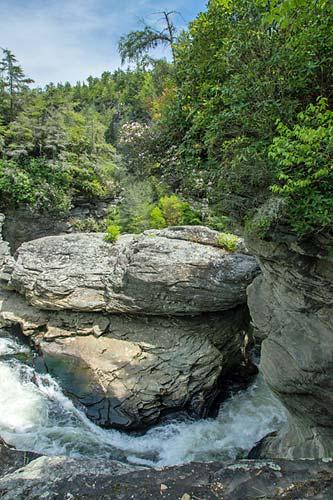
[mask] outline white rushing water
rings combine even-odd
[[[286,418],[283,408],[270,392],[260,375],[250,388],[233,396],[222,405],[217,418],[197,421],[174,421],[154,427],[144,434],[139,436],[118,431],[102,429],[88,420],[83,412],[76,408],[70,400],[63,393],[57,382],[48,375],[39,374],[31,367],[16,359],[12,355],[26,352],[27,348],[11,338],[0,338],[0,436],[19,449],[39,452],[43,454],[100,457],[128,460],[135,463],[163,466],[189,462],[194,460],[207,461],[212,460],[233,459],[241,453],[249,451],[258,440],[268,433],[278,428]]]

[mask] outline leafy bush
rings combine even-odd
[[[271,186],[271,191],[285,200],[283,216],[283,221],[299,236],[326,230],[332,230],[333,216],[333,112],[328,109],[327,100],[322,98],[318,100],[316,105],[311,104],[307,107],[306,111],[298,114],[297,124],[290,128],[279,121],[278,128],[279,136],[274,139],[269,151],[270,157],[277,162],[278,167],[277,182]]]
[[[117,225],[114,224],[110,224],[107,228],[105,237],[105,241],[110,242],[115,242],[119,237],[121,233],[121,227]]]
[[[71,202],[71,198],[69,192],[70,178],[67,171],[57,162],[50,162],[43,159],[28,159],[23,163],[19,164],[11,160],[0,160],[0,192],[1,206],[5,202],[6,206],[22,204],[27,204],[37,210],[54,210],[65,212],[70,208]]]
[[[89,217],[84,219],[74,218],[70,219],[69,222],[74,231],[81,232],[93,232],[95,233],[100,232],[104,232],[107,228],[107,224],[105,220],[98,221],[92,217]]]
[[[237,249],[239,238],[236,236],[230,233],[220,233],[218,237],[218,245],[224,249],[230,252],[235,252]]]
[[[150,227],[153,229],[162,229],[166,227],[167,227],[167,223],[160,207],[156,206],[151,210],[150,215]]]

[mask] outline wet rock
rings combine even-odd
[[[123,427],[145,427],[157,421],[162,414],[173,409],[188,408],[192,406],[199,416],[204,416],[207,407],[216,394],[218,381],[223,369],[223,355],[203,336],[190,334],[174,329],[169,336],[166,329],[163,338],[154,338],[154,334],[161,335],[163,326],[157,325],[138,325],[136,321],[132,326],[136,331],[126,339],[126,335],[122,335],[123,339],[111,338],[104,336],[97,339],[91,336],[57,340],[51,343],[41,342],[40,347],[44,355],[46,365],[51,373],[61,378],[63,386],[78,398],[87,408],[87,415],[93,420],[101,425]],[[143,326],[149,327],[148,335],[144,334]],[[141,335],[137,333],[140,328]]]
[[[297,244],[249,241],[250,249],[259,256],[262,273],[248,289],[250,310],[257,334],[264,339],[261,354],[261,369],[268,384],[290,412],[288,424],[276,435],[270,436],[261,443],[261,457],[310,458],[330,457],[333,453],[333,345],[332,337],[333,327],[333,262],[330,251],[329,241],[321,250]]]
[[[87,408],[87,415],[98,424],[128,428],[148,426],[155,422],[165,413],[180,409],[187,409],[193,416],[206,416],[224,382],[224,375],[243,361],[246,348],[247,311],[244,306],[222,313],[207,313],[196,317],[174,318],[152,316],[106,315],[99,313],[78,313],[67,311],[41,311],[27,304],[23,297],[11,292],[0,291],[0,326],[20,326],[21,333],[31,337],[42,353],[48,370],[59,380],[69,393]]]
[[[100,493],[104,494],[106,498],[110,498],[111,488],[107,494],[106,487],[112,487],[112,481],[119,481],[119,477],[135,470],[140,470],[144,468],[110,460],[109,461],[94,459],[88,460],[63,457],[48,457],[42,456],[24,467],[0,479],[0,497],[7,500],[47,498],[51,499],[60,497],[69,499],[76,498],[100,498]]]
[[[162,230],[155,233],[151,231],[138,236],[124,235],[115,244],[105,243],[103,234],[76,234],[44,238],[25,243],[18,249],[17,257],[10,283],[17,291],[24,295],[31,304],[41,309],[87,311],[106,311],[112,313],[126,313],[158,315],[182,315],[230,309],[246,302],[246,289],[258,272],[256,260],[251,256],[236,252],[236,254],[206,243],[212,239],[212,231],[201,227],[191,230],[191,238],[187,228],[178,231]]]
[[[326,500],[333,496],[333,462],[309,461],[245,461],[231,462],[223,464],[215,462],[209,463],[197,463],[156,470],[122,464],[118,462],[95,460],[82,460],[59,457],[50,458],[42,457],[23,468],[0,479],[0,496],[6,500],[13,500],[19,498],[47,498],[88,499],[92,498],[122,500],[137,500],[158,498],[192,500],[199,498],[207,500],[241,500],[261,498],[275,498],[298,499],[308,498]]]
[[[36,453],[21,451],[19,451],[14,448],[6,443],[0,438],[0,477],[10,473],[26,465],[40,456]]]

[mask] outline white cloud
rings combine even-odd
[[[10,48],[16,55],[27,75],[35,79],[38,85],[43,85],[49,82],[69,81],[74,82],[85,79],[90,75],[100,75],[103,71],[116,69],[120,63],[117,51],[117,42],[120,35],[136,27],[138,19],[165,8],[181,10],[188,3],[184,0],[122,0],[48,0],[0,0],[0,46]],[[197,10],[204,5],[204,0],[199,0],[193,4],[199,4]]]

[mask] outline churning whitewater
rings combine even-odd
[[[48,455],[61,455],[99,457],[124,460],[134,463],[157,466],[174,465],[194,461],[202,461],[234,459],[247,453],[260,438],[277,428],[287,419],[280,403],[273,397],[260,375],[248,390],[236,394],[221,405],[217,418],[197,421],[191,420],[173,421],[157,426],[140,436],[119,431],[102,429],[88,420],[83,411],[75,407],[71,400],[63,393],[59,385],[50,375],[39,373],[23,359],[28,354],[29,348],[16,339],[4,332],[0,337],[0,436],[6,441],[19,449],[33,451]]]

